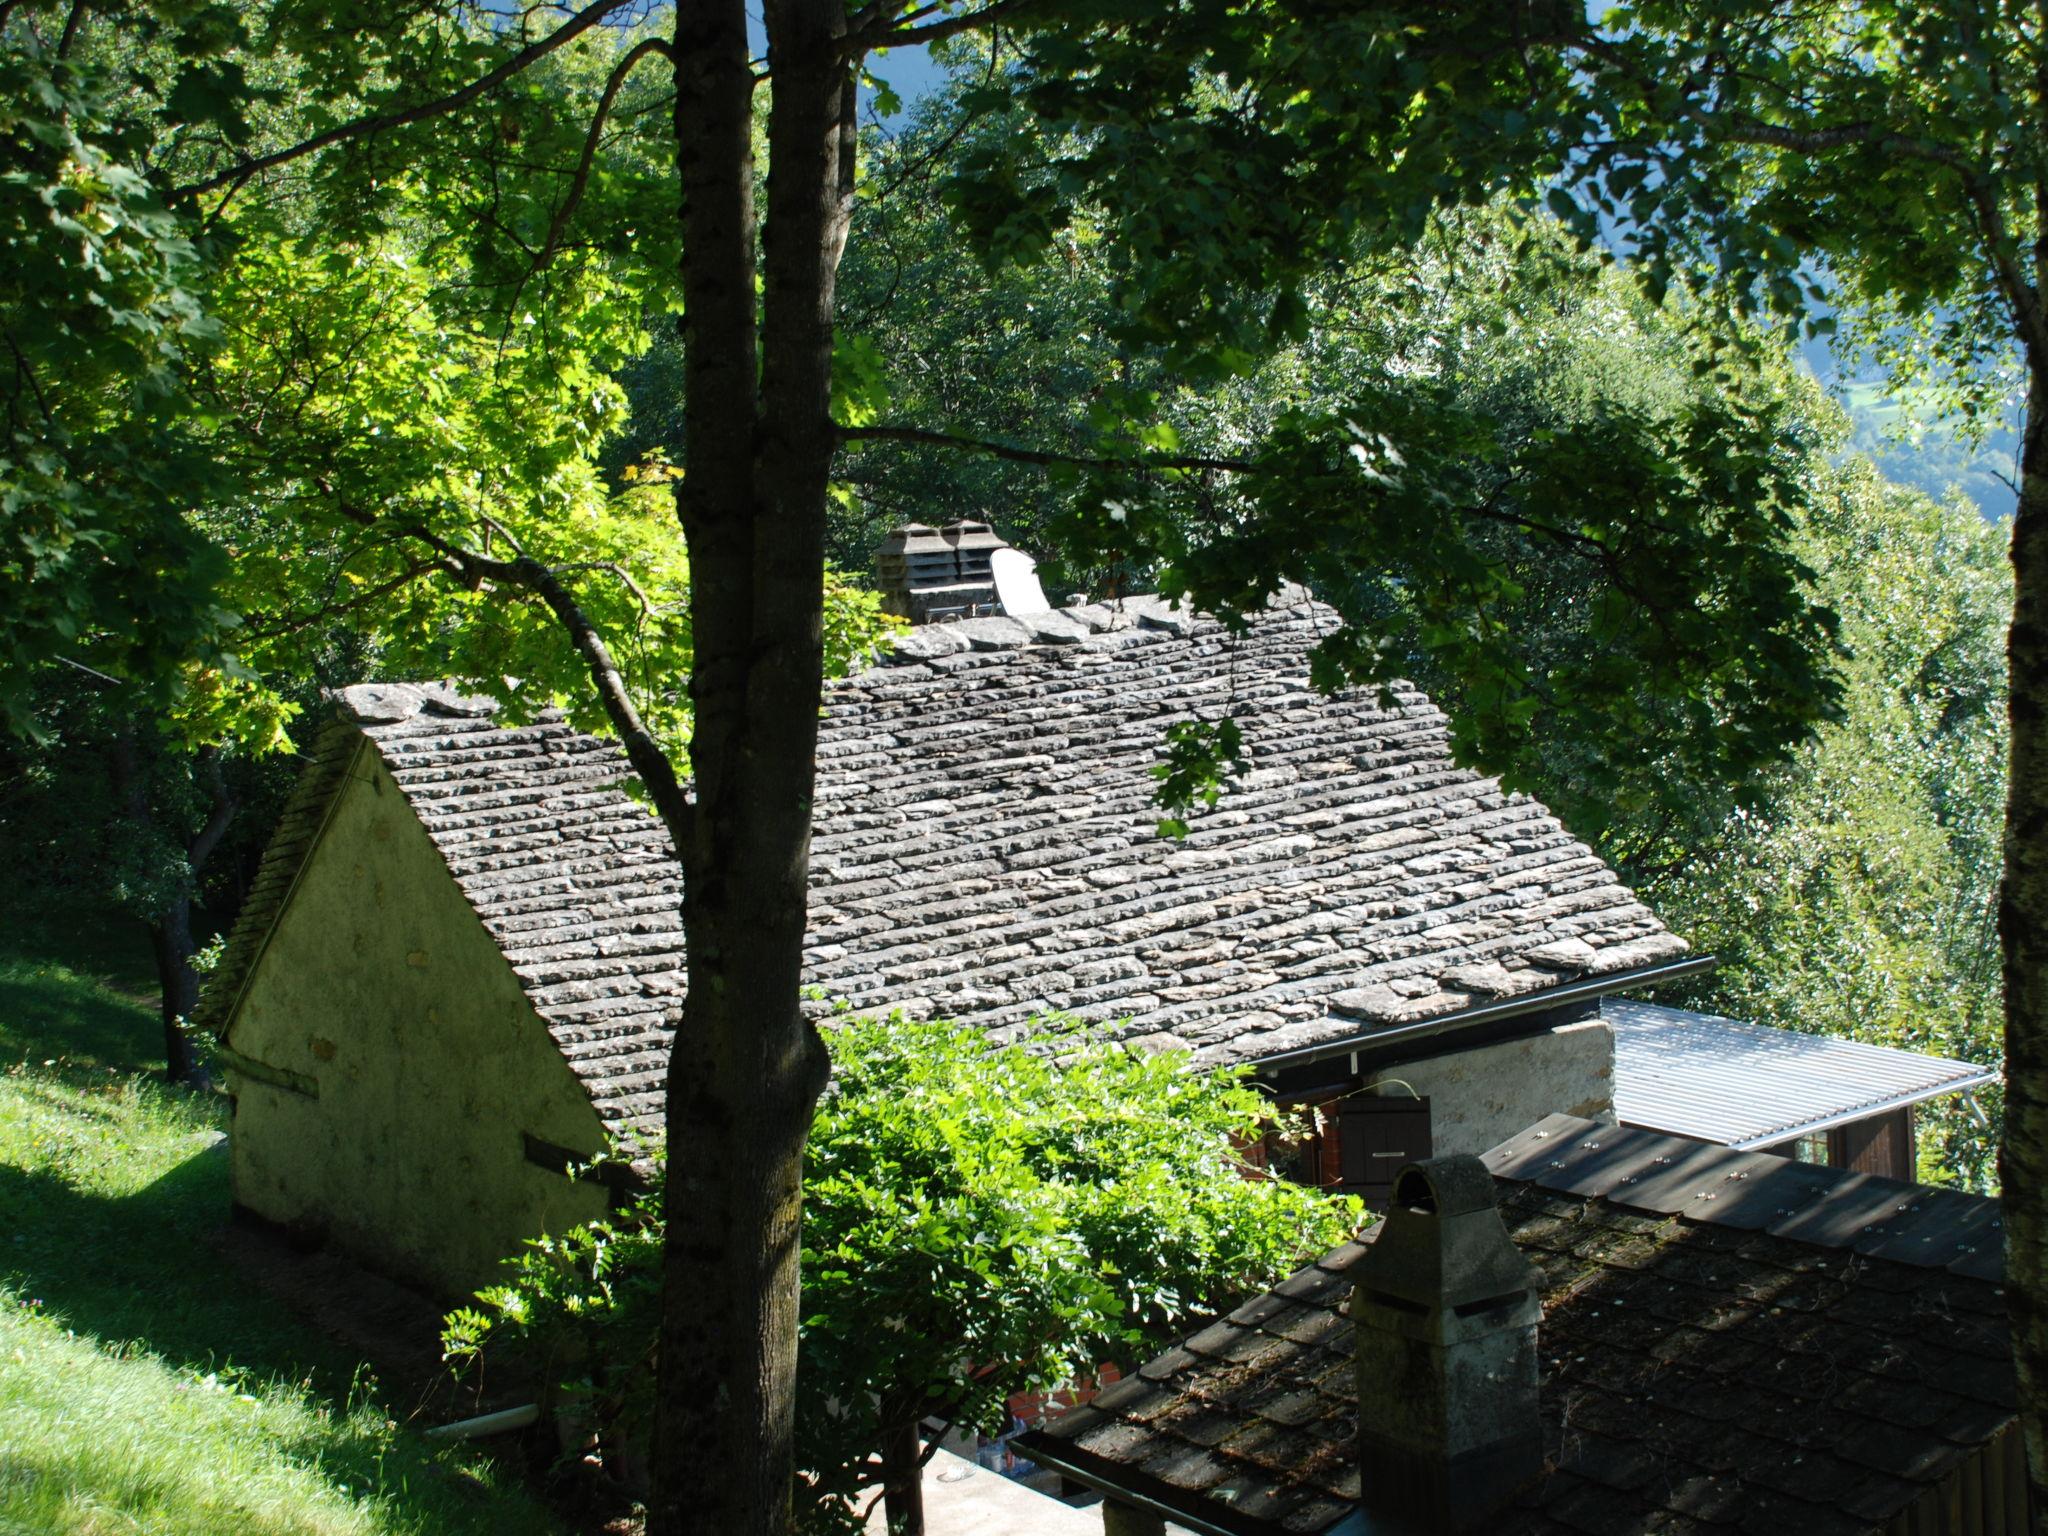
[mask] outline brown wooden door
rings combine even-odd
[[[1341,1100],[1337,1106],[1342,1189],[1362,1196],[1374,1209],[1386,1207],[1395,1177],[1403,1166],[1431,1156],[1432,1142],[1429,1098],[1394,1098],[1360,1093]]]

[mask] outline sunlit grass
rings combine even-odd
[[[140,1350],[116,1348],[80,1337],[17,1296],[0,1293],[0,1531],[57,1533],[146,1532],[153,1536],[219,1536],[226,1532],[316,1536],[545,1530],[545,1521],[458,1466],[433,1463],[367,1400],[334,1409],[300,1386],[176,1366]]]
[[[375,1383],[343,1351],[304,1327],[281,1303],[241,1281],[213,1241],[229,1210],[222,1101],[151,1080],[155,1018],[94,974],[17,957],[0,960],[0,1536],[223,1536],[227,1533],[406,1536],[535,1536],[555,1528],[541,1507],[455,1451],[435,1452],[388,1416]]]

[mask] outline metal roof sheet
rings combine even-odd
[[[1843,1039],[1812,1035],[1654,1004],[1607,999],[1601,1014],[1615,1031],[1615,1113],[1624,1124],[1747,1150],[1773,1145],[1924,1100],[1996,1081],[1997,1071],[1970,1063]]]

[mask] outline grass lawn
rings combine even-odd
[[[98,929],[64,945],[91,973],[20,954],[18,929],[0,940],[0,1536],[147,1534],[151,1536],[370,1536],[375,1533],[525,1536],[559,1529],[541,1505],[461,1451],[435,1450],[393,1420],[391,1406],[349,1357],[227,1266],[212,1239],[227,1216],[227,1164],[218,1103],[149,1080],[159,1033],[154,1012],[127,989],[148,985],[147,957],[122,943],[119,930]]]

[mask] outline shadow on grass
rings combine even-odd
[[[69,1327],[106,1345],[137,1344],[173,1364],[205,1373],[229,1364],[242,1373],[309,1382],[324,1395],[346,1394],[357,1371],[357,1362],[307,1332],[282,1303],[244,1282],[229,1269],[211,1241],[228,1211],[226,1143],[222,1140],[186,1159],[139,1192],[114,1198],[78,1190],[55,1172],[0,1165],[0,1281]]]
[[[157,981],[147,926],[140,919],[112,908],[87,901],[76,893],[37,893],[32,898],[19,891],[0,891],[0,962],[19,960],[51,961],[104,982],[115,991],[149,1004],[156,994]]]
[[[227,1143],[215,1139],[131,1194],[104,1195],[70,1182],[62,1165],[34,1169],[0,1162],[0,1289],[12,1291],[105,1358],[145,1351],[174,1373],[217,1378],[220,1389],[260,1394],[268,1401],[302,1388],[317,1415],[294,1420],[305,1428],[272,1439],[276,1454],[333,1488],[389,1503],[373,1529],[415,1536],[515,1536],[555,1529],[548,1513],[515,1487],[519,1447],[488,1446],[494,1457],[510,1456],[512,1473],[485,1474],[466,1450],[438,1451],[395,1426],[409,1416],[392,1398],[404,1386],[371,1378],[358,1354],[306,1324],[283,1299],[249,1282],[220,1246],[229,1203]],[[87,1454],[52,1462],[47,1475],[52,1497],[80,1497],[133,1513],[146,1510],[156,1474],[144,1466],[134,1477]],[[229,1529],[269,1532],[273,1526],[241,1519],[220,1525],[202,1507],[211,1483],[182,1481],[166,1472],[163,1486],[181,1502],[179,1519],[162,1526],[186,1536]],[[280,1506],[277,1533],[327,1531],[324,1515]],[[177,1435],[168,1429],[163,1439],[141,1432],[138,1455],[176,1455]],[[100,1400],[87,1392],[71,1412],[97,1413]],[[17,1529],[0,1506],[0,1528]],[[27,1528],[75,1529],[62,1523]]]
[[[107,982],[53,962],[0,957],[0,1061],[54,1062],[70,1070],[131,1072],[158,1069],[161,1041],[159,1016],[132,998],[114,991]]]

